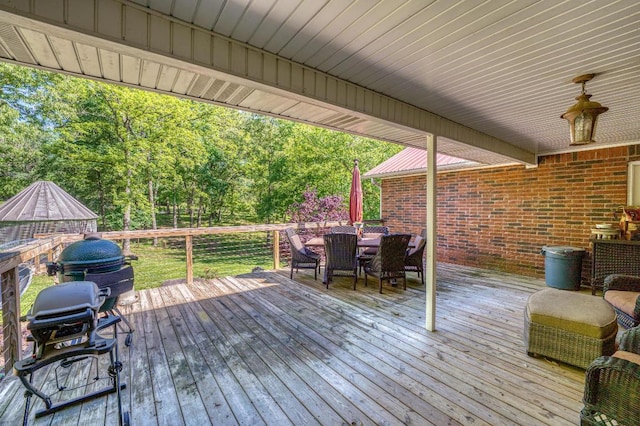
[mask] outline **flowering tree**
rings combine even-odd
[[[348,220],[348,212],[344,204],[343,196],[337,195],[330,195],[325,197],[319,198],[316,189],[307,188],[303,195],[304,200],[299,203],[293,203],[288,210],[288,215],[293,222],[318,222],[325,221]]]

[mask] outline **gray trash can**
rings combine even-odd
[[[582,266],[582,260],[585,254],[585,250],[581,248],[560,246],[556,247],[550,246],[543,246],[541,250],[541,254],[545,255],[545,283],[550,287],[566,290],[572,290],[576,291],[580,289]]]

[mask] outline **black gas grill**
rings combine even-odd
[[[100,290],[94,282],[84,281],[73,281],[46,288],[38,294],[30,311],[26,317],[28,329],[31,333],[30,340],[34,341],[32,356],[14,364],[14,369],[26,389],[25,396],[26,400],[23,424],[27,424],[32,394],[38,396],[45,403],[45,409],[36,412],[36,418],[53,413],[70,406],[111,393],[117,393],[119,425],[129,425],[128,413],[123,412],[120,391],[126,386],[120,382],[120,372],[123,366],[118,357],[118,344],[117,325],[122,318],[113,314],[99,319],[99,311],[105,300],[110,294],[110,288]],[[82,362],[107,353],[111,356],[107,377],[93,376],[93,380],[108,379],[111,384],[99,390],[79,397],[53,402],[53,395],[64,392],[65,387],[58,387],[54,393],[45,393],[34,385],[33,376],[38,370],[51,364],[59,362],[59,368],[67,368],[77,362]],[[112,337],[104,337],[99,332],[108,328],[113,330]]]
[[[98,311],[111,291],[107,288],[101,291],[94,282],[77,281],[62,284],[46,288],[38,294],[32,307],[26,318],[28,322],[27,327],[35,341],[42,350],[35,358],[40,359],[47,353],[46,349],[57,343],[85,337],[92,345],[95,341],[95,334],[98,323]]]

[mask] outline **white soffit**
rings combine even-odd
[[[611,108],[601,117],[594,147],[640,142],[640,2],[633,0],[490,0],[486,1],[418,0],[259,0],[141,0],[134,2],[111,0],[0,0],[0,59],[197,99],[305,122],[424,149],[426,132],[438,135],[438,151],[485,164],[535,163],[536,155],[564,151],[568,148],[568,124],[559,118],[579,94],[579,87],[570,82],[575,75],[597,72],[598,76],[586,86],[593,99]]]
[[[495,138],[388,97],[267,53],[136,6],[112,1],[100,1],[84,7],[76,7],[78,2],[57,2],[44,7],[42,2],[26,2],[25,11],[7,9],[24,17],[0,11],[0,56],[9,61],[186,96],[191,98],[278,116],[401,144],[422,146],[428,131],[460,140],[471,146],[496,149],[523,162],[534,162],[533,154]],[[464,154],[477,161],[474,148]],[[70,24],[82,23],[81,29]],[[114,37],[121,41],[117,43],[111,41]],[[260,100],[254,107],[253,99]]]

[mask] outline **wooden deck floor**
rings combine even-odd
[[[139,292],[139,301],[122,309],[135,326],[134,343],[121,351],[127,388],[122,394],[134,425],[261,425],[342,425],[398,424],[419,425],[573,425],[579,422],[585,371],[543,359],[528,358],[522,344],[523,310],[528,295],[544,286],[544,281],[452,265],[438,265],[437,332],[424,331],[424,292],[418,281],[411,280],[408,291],[386,287],[380,296],[374,284],[365,289],[361,281],[353,292],[349,279],[337,279],[329,290],[302,272],[289,281],[288,271],[264,272],[188,285],[177,284]],[[117,424],[116,405],[112,395],[43,418],[30,420],[30,424]],[[24,405],[23,388],[15,377],[6,377],[0,385],[0,424],[20,424]],[[61,376],[69,384],[84,376],[81,366]],[[54,373],[41,370],[35,375],[36,381],[48,381]],[[35,398],[35,410],[43,404]]]

